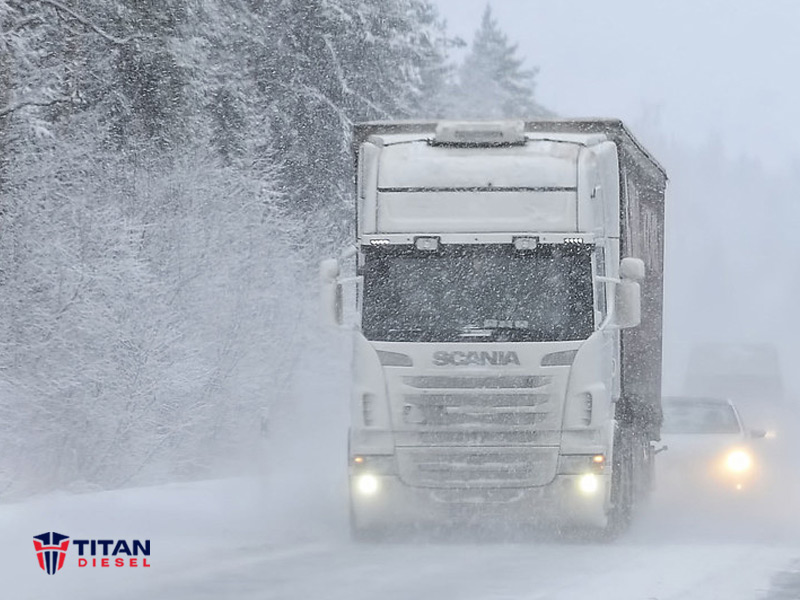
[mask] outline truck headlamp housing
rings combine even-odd
[[[578,482],[578,486],[581,493],[588,496],[596,493],[599,488],[599,480],[596,474],[591,473],[581,476]]]
[[[380,490],[380,480],[374,475],[367,473],[356,476],[354,480],[354,487],[362,496],[373,496]]]

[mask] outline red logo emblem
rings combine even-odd
[[[69,545],[69,536],[53,532],[47,532],[33,537],[33,542],[40,568],[51,575],[54,574],[63,567]]]

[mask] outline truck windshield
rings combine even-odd
[[[541,245],[532,251],[518,252],[510,245],[445,245],[435,252],[418,251],[412,247],[369,248],[365,251],[362,329],[367,339],[393,341],[474,341],[554,341],[586,339],[593,332],[593,312],[591,266],[591,251],[587,246]]]

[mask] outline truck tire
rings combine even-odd
[[[630,526],[634,503],[636,484],[634,461],[631,445],[625,442],[625,436],[620,432],[615,437],[613,466],[608,521],[605,532],[608,537],[612,538],[624,532]]]

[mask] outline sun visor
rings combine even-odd
[[[577,231],[576,195],[574,191],[540,192],[390,192],[378,194],[378,231],[386,233],[415,232],[516,232],[520,231],[565,232]]]
[[[478,152],[474,149],[411,143],[384,146],[381,154],[378,182],[377,211],[377,231],[386,233],[410,231],[422,232],[489,231],[539,231],[566,232],[577,231],[577,158],[580,148],[577,144],[553,141],[533,140],[522,146],[484,148]]]
[[[384,147],[381,154],[378,184],[380,188],[421,188],[506,187],[564,188],[576,186],[576,162],[580,146],[576,144],[536,140],[523,146],[495,147],[476,149],[468,148],[433,146],[420,143],[404,143]]]

